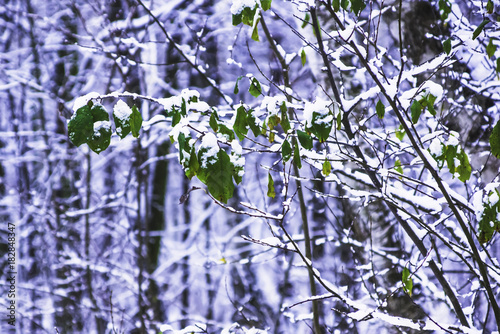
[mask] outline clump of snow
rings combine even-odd
[[[243,66],[242,63],[238,62],[237,62],[232,58],[227,58],[226,61],[227,65],[231,65],[233,64],[239,67],[240,68],[244,67]]]
[[[427,150],[422,150],[422,154],[424,155],[426,160],[428,161],[432,168],[437,170],[438,169],[438,165],[436,161],[430,154]]]
[[[210,107],[206,102],[200,101],[202,102],[193,102],[189,104],[189,109],[191,109],[195,110],[199,112],[205,112],[209,110],[210,108]]]
[[[74,103],[73,106],[73,111],[77,111],[80,108],[84,106],[92,99],[94,99],[99,98],[100,94],[96,92],[91,92],[83,96],[76,98]]]
[[[237,15],[241,13],[246,7],[253,9],[256,5],[256,1],[254,0],[233,0],[231,7],[231,14],[233,15]]]
[[[447,145],[451,146],[455,146],[459,145],[459,139],[458,141],[459,134],[453,131],[451,131],[450,135],[447,142]]]
[[[199,98],[200,94],[197,90],[186,89],[182,90],[180,95],[173,96],[168,98],[161,98],[156,101],[162,105],[164,109],[170,111],[174,107],[181,107],[183,98],[185,102],[188,103],[188,101],[194,97]],[[196,104],[196,102],[191,102],[188,107],[189,108],[193,103],[194,105],[193,110],[197,107],[202,109],[207,108],[208,105]],[[203,109],[199,111],[204,111]]]
[[[220,149],[218,145],[217,137],[211,132],[207,132],[202,138],[202,141],[200,147],[200,149],[207,149],[207,150],[202,156],[200,163],[203,168],[207,168],[207,163],[209,158],[214,157],[216,157]]]
[[[130,107],[123,101],[122,100],[118,100],[113,109],[114,118],[115,117],[119,119],[119,120],[123,122],[127,121],[132,113],[132,111]]]
[[[161,332],[174,331],[173,327],[169,325],[163,324],[165,325],[161,325],[160,328],[160,330]]]
[[[443,94],[443,87],[440,85],[434,82],[429,80],[430,81],[426,81],[422,88],[427,92],[435,96],[437,101],[440,100]]]
[[[276,48],[277,48],[278,51],[283,58],[285,58],[286,54],[286,52],[281,45],[277,44]]]
[[[179,134],[182,133],[186,136],[184,137],[188,137],[190,136],[190,132],[188,127],[187,126],[189,123],[188,119],[182,117],[178,124],[175,125],[170,132],[169,135],[177,141],[178,139]]]
[[[304,109],[304,118],[306,122],[306,124],[312,125],[312,121],[313,115],[314,112],[320,115],[325,117],[329,115],[330,111],[328,107],[329,106],[331,102],[319,99],[317,101],[312,103],[307,101],[305,102]],[[333,118],[333,116],[332,115],[332,119],[326,119],[329,117],[323,118],[322,116],[322,122],[331,122]]]
[[[494,191],[490,193],[489,198],[490,205],[493,206],[497,204],[499,200],[498,192]]]
[[[277,95],[275,96],[265,96],[262,101],[261,106],[262,109],[266,109],[269,113],[269,115],[277,115],[280,110],[279,107],[284,101],[286,104],[286,97],[282,95]]]
[[[99,130],[101,129],[110,130],[111,128],[111,122],[107,121],[98,121],[93,124],[94,134],[94,136],[99,137],[100,135],[100,134]]]
[[[233,151],[237,154],[242,154],[242,149],[241,145],[240,145],[238,140],[234,139],[236,140],[231,141],[231,146]]]
[[[442,149],[443,149],[441,142],[438,138],[434,138],[431,143],[429,147],[429,150],[431,154],[438,157],[442,155],[443,151]]]
[[[245,158],[240,155],[230,155],[230,161],[235,167],[236,168],[242,168],[238,170],[238,176],[243,177],[244,174]]]

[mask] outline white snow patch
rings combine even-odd
[[[443,146],[442,148],[441,142],[438,138],[434,138],[431,143],[429,147],[430,153],[438,157],[442,155],[443,151],[442,152]]]
[[[437,162],[435,160],[427,150],[421,150],[422,153],[433,169],[437,170],[438,168]]]
[[[231,143],[232,150],[237,154],[242,154],[242,149],[241,145],[240,145],[238,140],[234,139]]]
[[[120,121],[124,122],[129,119],[131,114],[132,114],[132,110],[124,101],[120,100],[118,100],[113,109],[113,111],[114,117],[119,119]]]
[[[233,15],[237,15],[241,13],[246,7],[253,9],[255,7],[256,3],[256,1],[254,0],[233,0],[231,7],[231,14]]]
[[[111,122],[107,121],[98,121],[93,124],[94,134],[94,136],[99,137],[100,135],[100,134],[99,130],[101,129],[110,130],[111,128]]]
[[[266,109],[269,113],[271,115],[277,115],[280,110],[279,106],[284,102],[286,103],[286,97],[282,95],[277,95],[275,96],[265,96],[263,99],[261,104],[261,108]]]
[[[179,133],[183,133],[185,136],[186,137],[190,136],[190,132],[188,127],[187,126],[189,123],[188,119],[182,117],[178,124],[175,125],[172,129],[169,134],[169,136],[172,136],[177,142],[179,134]]]
[[[459,145],[458,134],[455,136],[453,132],[452,132],[448,139],[447,143],[446,144],[450,146],[455,146]]]
[[[315,112],[324,117],[323,122],[326,122],[330,111],[328,107],[329,106],[331,102],[319,99],[317,101],[313,103],[309,102],[306,101],[304,107],[304,118],[306,122],[306,124],[312,125],[313,112],[314,113]],[[327,120],[332,121],[332,117]],[[321,122],[322,121],[318,119],[317,121]]]
[[[443,94],[443,87],[440,85],[434,82],[429,80],[430,81],[426,81],[422,88],[427,92],[435,96],[436,98],[436,100],[440,100]]]
[[[243,157],[239,155],[230,155],[230,162],[236,167],[238,167],[243,168],[245,165],[245,157]],[[242,169],[241,168],[238,172],[238,176],[243,177],[244,173],[244,170]]]
[[[372,311],[368,309],[362,309],[355,312],[350,312],[352,313],[347,314],[350,318],[357,321],[361,321],[362,320],[371,314],[374,311]]]
[[[200,101],[202,102],[193,102],[189,104],[189,109],[191,109],[195,110],[199,112],[204,112],[209,110],[210,108],[210,107],[206,102]]]
[[[96,92],[91,92],[83,96],[76,98],[74,103],[73,106],[73,111],[77,111],[80,108],[84,106],[92,99],[94,99],[99,98],[100,94]]]
[[[208,150],[202,155],[201,164],[202,168],[207,168],[207,162],[208,158],[212,157],[216,157],[220,149],[218,145],[217,137],[216,137],[213,133],[209,132],[202,137],[202,142],[200,146],[200,149],[204,148]]]
[[[498,193],[495,191],[493,191],[489,196],[489,201],[491,206],[493,206],[498,203],[499,199]]]

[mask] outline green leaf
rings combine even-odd
[[[455,174],[455,160],[457,148],[453,146],[448,145],[443,147],[443,155],[451,174]]]
[[[260,19],[259,17],[255,23],[254,25],[253,25],[251,38],[255,41],[258,42],[260,41],[258,31],[258,23]]]
[[[351,8],[356,15],[360,15],[358,14],[366,7],[365,0],[351,0]]]
[[[487,199],[483,203],[483,211],[478,223],[479,224],[478,235],[478,240],[483,244],[489,241],[492,237],[495,231],[500,232],[500,222],[497,217],[500,210],[500,202],[496,202],[495,204],[491,204],[490,197],[494,195],[497,197],[500,195],[496,189],[488,194]]]
[[[268,139],[270,143],[274,142],[275,138],[275,133],[272,131],[270,131],[269,134]]]
[[[497,58],[496,61],[496,72],[499,73],[500,73],[500,58]]]
[[[475,40],[483,30],[486,24],[487,24],[491,21],[488,19],[486,19],[481,22],[481,23],[475,30],[473,33],[473,35],[472,39]]]
[[[94,104],[92,108],[91,107],[91,112],[93,120],[94,123],[100,121],[109,121],[109,115],[105,108],[100,104]]]
[[[178,109],[174,107],[173,107],[171,112],[170,113],[170,114],[172,118],[172,127],[173,127],[179,123],[181,119],[181,115]]]
[[[116,132],[121,139],[125,138],[129,134],[131,130],[130,125],[130,116],[124,112],[120,112],[120,109],[124,109],[131,114],[131,109],[121,100],[117,102],[114,108],[113,117],[116,129]]]
[[[312,112],[312,122],[311,127],[305,129],[312,132],[318,139],[321,143],[325,142],[328,138],[330,134],[333,124],[333,118],[330,112],[325,114],[316,112]]]
[[[88,105],[85,105],[77,110],[68,123],[68,131],[69,137],[71,141],[75,146],[79,146],[83,144],[88,142],[94,131],[93,128],[93,119]]]
[[[494,127],[490,136],[489,141],[492,154],[497,158],[500,159],[500,121],[498,121]]]
[[[262,90],[261,86],[259,82],[256,78],[252,78],[251,81],[249,91],[252,96],[257,97],[261,95],[262,94]]]
[[[295,145],[294,148],[294,153],[293,160],[296,165],[299,169],[302,167],[300,153],[298,146],[299,145]]]
[[[349,5],[349,1],[347,0],[341,0],[341,7],[345,10],[347,10]]]
[[[284,140],[282,146],[282,151],[281,151],[283,159],[286,162],[290,159],[292,155],[292,151],[290,143],[286,140]]]
[[[180,132],[177,139],[179,150],[178,148],[179,154],[179,160],[181,163],[182,164],[184,160],[184,151],[189,153],[189,149],[188,145],[186,145],[187,142],[184,133]]]
[[[98,121],[94,123],[94,131],[92,136],[89,140],[87,144],[91,150],[98,154],[106,149],[110,145],[111,135],[111,124],[108,117],[108,120],[102,121]]]
[[[403,174],[403,170],[401,162],[398,158],[395,162],[395,166],[394,168],[398,173]]]
[[[244,76],[239,76],[236,81],[235,84],[235,86],[233,92],[234,94],[238,94],[239,92],[239,82],[243,77]]]
[[[267,134],[267,130],[266,121],[264,121],[261,128],[261,134],[265,136]]]
[[[301,63],[303,67],[306,63],[306,54],[304,48],[302,48],[301,51],[300,55],[301,59]]]
[[[247,118],[245,107],[241,105],[237,110],[236,116],[233,128],[240,141],[241,141],[245,138],[244,137],[248,132],[247,122],[246,118]]]
[[[183,97],[182,99],[180,113],[182,116],[186,116],[187,114],[187,108],[186,101]]]
[[[276,195],[274,184],[274,181],[270,173],[268,173],[268,187],[267,196],[272,198],[274,199]]]
[[[403,270],[402,274],[402,278],[403,288],[406,293],[411,297],[412,293],[413,285],[413,283],[409,269],[405,267]]]
[[[494,5],[492,1],[493,0],[488,0],[487,4],[486,5],[487,12],[488,14],[492,14],[494,11]]]
[[[276,115],[272,115],[268,117],[267,122],[268,127],[272,130],[275,127],[279,124],[280,124],[280,118]]]
[[[376,110],[377,116],[381,119],[383,119],[385,114],[385,107],[383,103],[379,100],[376,105]]]
[[[491,58],[494,55],[497,48],[497,46],[492,43],[492,40],[494,40],[490,38],[489,42],[486,48],[487,55]]]
[[[219,123],[218,126],[218,132],[225,136],[228,141],[231,141],[235,139],[235,133],[225,125],[221,123]]]
[[[451,6],[449,2],[449,0],[439,0],[439,6],[441,17],[442,20],[446,20],[451,12]]]
[[[332,2],[332,6],[334,11],[337,12],[340,10],[340,0],[333,0]]]
[[[139,135],[139,132],[141,128],[143,120],[142,116],[139,111],[137,107],[135,106],[136,105],[132,106],[132,113],[130,117],[130,125],[132,134],[136,139]]]
[[[261,6],[264,11],[266,11],[270,9],[271,8],[271,4],[272,0],[261,0]]]
[[[288,117],[288,109],[285,102],[283,101],[284,102],[280,105],[281,115],[281,125],[285,133],[287,133],[291,128],[290,123]]]
[[[240,13],[236,15],[232,15],[232,22],[233,26],[238,26],[241,22],[242,24],[242,13]]]
[[[77,110],[68,123],[68,132],[70,140],[77,146],[87,143],[90,149],[99,154],[110,145],[111,131],[111,124],[109,120],[109,115],[103,106],[99,104],[93,104],[90,100],[89,103]]]
[[[209,121],[209,124],[211,128],[212,128],[214,132],[218,132],[218,116],[215,110],[211,114]]]
[[[242,164],[235,164],[234,161],[242,159],[241,155],[233,153],[232,151],[233,162],[232,164],[233,172],[232,170],[232,175],[236,183],[238,184],[242,182],[243,174],[244,173],[239,173],[244,171],[244,159]]]
[[[325,176],[329,176],[331,172],[331,168],[332,168],[330,161],[325,159],[325,160],[322,166],[322,174]]]
[[[449,55],[451,51],[451,38],[446,39],[442,44],[443,44],[443,49],[446,54]]]
[[[414,100],[414,101],[411,106],[411,118],[413,123],[416,124],[418,121],[422,111],[422,107],[418,100]]]
[[[257,8],[257,4],[255,4],[255,6],[253,8],[247,7],[244,8],[241,14],[242,14],[242,22],[247,25],[252,26],[254,25],[254,19],[256,12]]]
[[[471,173],[471,165],[470,165],[468,157],[464,150],[462,149],[460,153],[458,154],[458,158],[460,162],[460,166],[457,166],[456,171],[459,175],[459,177],[458,177],[460,181],[465,182],[470,179]]]
[[[310,20],[310,13],[308,12],[306,12],[303,22],[301,26],[302,29],[304,29],[308,24]]]
[[[313,148],[313,144],[312,137],[305,132],[301,131],[302,130],[297,130],[297,136],[301,146],[308,150],[312,149]]]
[[[431,115],[436,116],[436,111],[434,107],[434,104],[437,97],[431,94],[430,94],[426,96],[427,106],[428,109],[431,114]]]
[[[341,129],[342,121],[342,111],[339,111],[339,112],[336,119],[337,130],[340,130]]]
[[[253,114],[253,110],[251,109],[250,109],[247,114],[247,124],[250,128],[252,131],[255,137],[257,137],[261,134],[261,130],[258,124],[257,125],[257,120]]]
[[[401,124],[397,130],[396,128],[395,134],[397,138],[401,141],[402,141],[405,135],[405,133],[404,129],[402,125]]]
[[[233,176],[232,177],[233,166],[227,153],[223,150],[219,150],[216,156],[207,156],[208,148],[201,148],[198,153],[198,161],[201,162],[197,176],[200,181],[207,185],[208,190],[213,197],[224,203],[233,196],[234,189]]]
[[[190,155],[189,164],[188,168],[185,168],[185,172],[186,176],[190,179],[198,173],[200,167],[194,147],[192,147],[191,150]]]

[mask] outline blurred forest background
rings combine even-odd
[[[252,73],[261,83],[266,96],[280,95],[285,80],[302,101],[313,101],[319,96],[330,96],[330,85],[321,55],[311,46],[318,43],[306,15],[310,1],[273,1],[271,10],[262,15],[277,45],[283,49],[290,67],[286,79],[280,61],[261,28],[259,42],[251,41],[251,27],[231,24],[231,1],[135,0],[2,0],[0,16],[0,268],[7,268],[6,222],[16,223],[18,276],[17,285],[17,333],[158,333],[169,328],[187,333],[250,333],[252,328],[271,333],[312,333],[311,293],[307,268],[298,253],[275,246],[275,238],[287,243],[280,225],[266,218],[230,213],[203,192],[189,189],[205,186],[195,178],[189,181],[179,163],[177,150],[169,138],[170,124],[153,117],[166,114],[161,106],[144,99],[123,98],[128,104],[136,103],[145,121],[139,138],[113,136],[109,150],[97,155],[85,145],[76,148],[68,139],[67,122],[73,113],[74,99],[91,92],[102,94],[128,92],[160,99],[178,95],[186,88],[197,90],[202,100],[215,107],[223,118],[240,100],[257,110],[267,108],[248,92],[249,80],[240,80],[238,93],[234,89],[237,78]],[[310,225],[314,268],[348,297],[394,316],[459,324],[436,279],[418,265],[423,259],[382,200],[365,194],[374,191],[353,153],[345,156],[346,170],[332,163],[337,182],[332,182],[313,163],[302,166],[304,200]],[[473,232],[477,229],[474,210],[467,207],[475,193],[498,180],[498,160],[489,153],[488,138],[499,116],[498,74],[493,60],[486,53],[488,32],[496,45],[495,27],[486,26],[470,54],[460,49],[469,47],[463,34],[451,39],[454,51],[440,65],[415,74],[415,83],[400,87],[401,92],[432,79],[444,88],[434,127],[456,131],[472,165],[472,178],[464,184],[456,178],[444,177],[450,188],[464,200],[462,208]],[[384,60],[373,67],[399,66],[390,59],[403,59],[406,70],[443,56],[443,43],[466,21],[469,36],[491,12],[485,8],[488,1],[445,0],[453,10],[447,19],[442,18],[437,1],[367,0],[359,16],[341,9],[338,14],[344,24],[351,16],[369,40],[366,55]],[[447,207],[438,212],[433,205],[442,197],[418,184],[407,199],[423,221],[447,239],[423,236],[433,258],[438,259],[472,326],[488,333],[498,330],[489,299],[480,288],[475,261],[458,226],[442,223],[451,215]],[[284,205],[291,207],[283,224],[301,247],[304,240],[298,196],[291,196],[286,204],[282,193],[287,181],[276,162],[282,158],[269,141],[244,139],[243,144],[246,159],[244,181],[227,205],[241,208],[241,201],[275,215],[283,212]],[[371,146],[381,150],[397,141],[389,128],[397,128],[397,119],[388,112],[383,122],[374,117],[377,97],[361,94],[370,90],[371,81],[354,53],[341,55],[338,41],[323,34],[342,96],[351,103],[351,123],[356,125],[359,142],[348,142],[369,152]],[[338,299],[325,295],[319,302],[319,322],[323,333],[383,333],[422,332],[377,319],[349,316],[355,309]],[[482,251],[491,271],[492,292],[500,296],[499,241],[495,234]],[[340,29],[328,10],[332,1],[317,1],[319,22],[326,32]],[[401,272],[409,262],[417,272],[411,298],[401,286]],[[7,276],[0,276],[1,332],[12,330],[5,321]],[[428,178],[411,163],[415,156],[398,156],[411,177],[425,184]],[[275,177],[276,198],[267,196],[269,172]],[[443,245],[446,240],[463,251],[465,260]],[[102,99],[101,103],[111,111],[116,99]],[[306,46],[307,62],[301,63],[301,48]],[[413,200],[427,192],[426,203]],[[296,185],[290,185],[289,194],[296,194]],[[257,147],[263,151],[255,153],[246,147]],[[182,54],[192,58],[193,67]],[[325,294],[319,285],[317,295]]]

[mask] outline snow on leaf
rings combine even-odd
[[[232,3],[230,10],[232,15],[237,15],[241,13],[245,8],[253,8],[257,5],[255,0],[233,0]]]
[[[85,105],[92,99],[94,99],[99,98],[100,94],[96,92],[91,92],[83,96],[76,98],[74,103],[73,106],[73,111],[77,112],[76,111]]]
[[[115,119],[118,119],[123,122],[129,120],[132,113],[132,109],[123,101],[122,100],[118,100],[113,109],[113,112]]]

